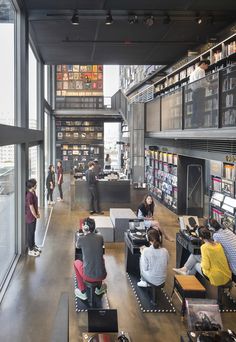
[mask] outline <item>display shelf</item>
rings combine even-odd
[[[172,153],[156,150],[152,146],[152,149],[147,149],[145,154],[146,158],[146,172],[145,176],[149,191],[150,191],[155,198],[166,206],[173,211],[177,213],[178,209],[177,203],[178,199],[177,168],[178,156]]]
[[[56,119],[56,155],[57,159],[61,159],[66,167],[67,170],[79,165],[84,168],[87,167],[87,163],[91,160],[98,159],[100,165],[103,166],[104,148],[103,135],[104,131],[103,126],[103,121],[99,120],[80,120],[71,118],[69,119]]]

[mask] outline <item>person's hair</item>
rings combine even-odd
[[[52,167],[54,167],[54,165],[52,164],[50,164],[48,169],[51,173]]]
[[[110,160],[109,159],[109,154],[106,154],[105,162],[106,161]]]
[[[214,228],[215,231],[217,231],[222,228],[220,224],[219,224],[217,220],[213,219],[211,219],[210,218],[209,223],[212,228]]]
[[[83,220],[83,225],[87,225],[89,226],[89,230],[90,232],[94,232],[95,228],[95,220],[88,217]]]
[[[149,206],[150,208],[151,211],[154,211],[154,202],[153,198],[150,194],[146,194],[148,195],[145,195],[142,202],[146,208]],[[147,203],[146,201],[148,197],[151,197],[152,199],[152,203],[149,205]]]
[[[205,240],[213,241],[212,237],[211,232],[209,229],[203,226],[200,226],[198,230],[199,236],[201,238]]]
[[[155,249],[156,249],[160,248],[162,244],[161,241],[161,235],[159,231],[155,229],[150,229],[147,233],[148,242],[149,241],[153,243],[154,250]]]
[[[195,221],[194,217],[189,217],[188,220],[189,224],[191,227],[195,227],[197,224],[196,219]]]
[[[29,190],[33,188],[37,183],[36,179],[32,179],[34,178],[27,180],[26,183],[26,188]]]
[[[210,60],[206,59],[205,60],[201,60],[198,64],[198,66],[201,66],[203,64],[207,64],[209,67],[210,63]]]
[[[88,164],[89,169],[90,167],[95,165],[96,164],[92,161],[89,161]]]

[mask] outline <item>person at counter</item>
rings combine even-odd
[[[102,169],[100,163],[99,165],[98,159],[94,159],[93,163],[94,161],[94,171],[97,178],[99,177],[99,173],[100,174]]]
[[[111,159],[109,154],[106,154],[104,165],[104,167],[106,170],[110,170],[111,168]]]
[[[102,281],[106,278],[107,274],[103,254],[103,247],[104,243],[102,235],[96,234],[95,229],[95,222],[92,218],[87,218],[83,220],[82,231],[83,229],[83,235],[81,235],[77,241],[76,248],[80,248],[82,251],[83,262],[80,260],[74,260],[74,267],[78,286],[75,290],[75,296],[83,300],[87,300],[86,287],[84,281],[93,282],[101,282],[100,288],[96,287],[95,292],[98,296],[106,292],[106,284],[102,284]]]
[[[96,213],[100,214],[104,214],[103,213],[100,209],[99,196],[97,184],[98,181],[96,175],[94,171],[95,163],[92,161],[91,160],[88,164],[88,170],[85,172],[87,184],[88,184],[88,190],[90,197],[90,214],[92,215]]]
[[[164,236],[166,240],[173,242],[174,240],[168,235],[164,229],[160,227],[160,225],[158,221],[154,219],[153,214],[154,216],[154,201],[152,196],[148,194],[149,195],[146,195],[141,203],[138,207],[137,212],[137,217],[144,220],[145,227],[148,229],[152,228],[158,230],[160,233],[161,237]]]
[[[173,268],[174,271],[179,274],[194,274],[197,272],[203,276],[210,281],[211,285],[218,286],[224,285],[228,283],[231,279],[231,272],[229,268],[227,260],[222,246],[220,243],[215,242],[212,238],[210,230],[208,228],[201,226],[203,227],[199,227],[199,235],[200,239],[204,242],[201,248],[201,257],[191,254],[187,261],[183,267],[179,269]]]
[[[169,254],[166,248],[162,248],[161,235],[159,231],[154,229],[150,229],[147,234],[147,238],[150,243],[150,247],[141,247],[140,250],[141,254],[140,261],[140,268],[141,280],[136,284],[140,287],[147,287],[149,282],[150,283],[156,286],[164,287],[165,282],[167,274],[167,266],[169,258]]]

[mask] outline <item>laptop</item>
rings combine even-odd
[[[117,310],[115,309],[89,309],[88,312],[88,332],[112,332],[117,333],[118,331],[118,325]]]

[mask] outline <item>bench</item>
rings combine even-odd
[[[124,240],[124,232],[128,231],[129,225],[129,220],[136,219],[137,217],[133,211],[129,208],[110,208],[110,217],[111,221],[114,226],[114,241],[117,242],[123,242]]]
[[[111,220],[109,216],[91,216],[92,220],[93,218],[95,222],[96,229],[103,237],[104,238],[104,242],[114,242],[114,227]]]

